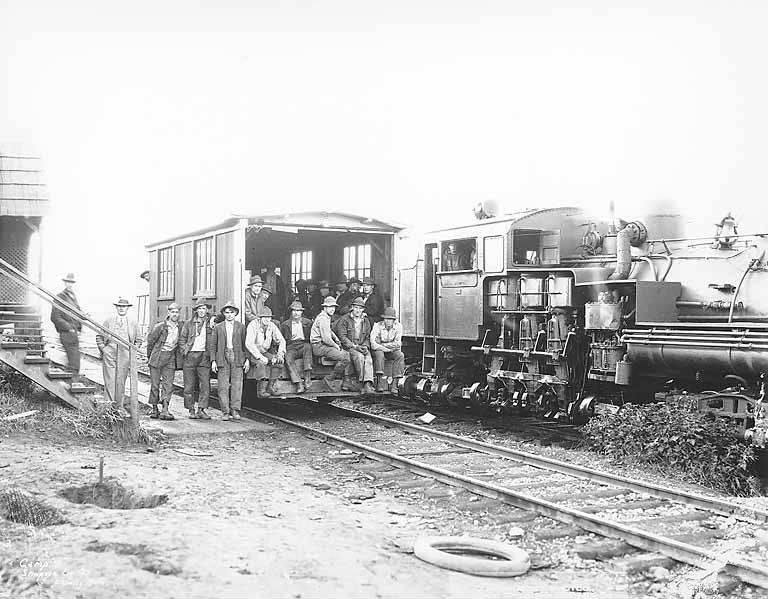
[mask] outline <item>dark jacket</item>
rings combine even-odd
[[[182,356],[186,356],[190,352],[195,340],[197,330],[195,317],[184,323],[181,330],[179,338],[179,346],[181,350]],[[211,349],[213,345],[213,337],[210,316],[203,317],[200,331],[206,330],[206,343],[200,365],[204,367],[210,366],[210,359]]]
[[[292,329],[292,322],[290,318],[281,323],[280,327],[280,331],[284,338],[287,345],[291,345]],[[309,344],[312,325],[314,323],[310,319],[302,317],[301,321],[305,338],[304,342]]]
[[[165,325],[170,322],[167,318],[156,324],[149,333],[147,337],[147,353],[149,357],[149,366],[153,367],[157,367],[159,363],[159,357],[168,334],[168,327]],[[181,349],[180,337],[184,322],[177,321],[179,339],[176,346],[175,355],[176,364],[174,369],[178,370],[182,368],[183,364],[183,357]]]
[[[360,296],[359,291],[358,293],[348,290],[339,295],[336,299],[338,306],[335,314],[343,315],[351,311],[351,304],[356,298]]]
[[[211,362],[215,361],[219,367],[226,362],[225,351],[226,353],[226,326],[225,321],[214,326],[211,336],[211,344],[209,349]],[[240,321],[233,321],[234,327],[232,337],[235,366],[239,368],[242,367],[248,355],[245,345],[246,333],[246,327]]]
[[[82,327],[81,322],[60,309],[54,304],[52,308],[50,318],[54,325],[57,332],[80,331]],[[58,298],[80,310],[79,304],[74,293],[66,289],[56,295]]]
[[[379,294],[378,290],[374,288],[373,290],[366,299],[364,311],[371,322],[378,322],[382,320],[382,314],[384,310],[384,302],[383,297]]]
[[[340,340],[342,348],[346,350],[353,349],[354,346],[360,346],[370,350],[370,338],[371,326],[369,321],[363,314],[359,337],[355,333],[355,325],[351,313],[342,316],[336,324],[335,330]]]

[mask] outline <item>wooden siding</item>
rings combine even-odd
[[[9,147],[0,146],[0,215],[34,217],[42,216],[47,213],[49,202],[40,159]]]
[[[234,288],[234,232],[229,232],[216,236],[215,254],[216,266],[216,297],[208,301],[214,305],[215,311],[218,311],[223,304],[230,300],[234,300],[236,304],[240,305],[240,292]],[[244,281],[242,284],[243,288],[248,283]]]

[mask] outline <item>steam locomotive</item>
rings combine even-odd
[[[615,410],[625,402],[684,399],[713,414],[733,420],[756,446],[765,447],[768,430],[764,390],[768,359],[768,233],[739,234],[736,221],[729,214],[714,226],[709,237],[685,237],[682,217],[661,211],[631,222],[618,219],[593,220],[582,208],[562,207],[495,216],[478,211],[479,219],[471,224],[431,232],[419,239],[418,259],[396,269],[396,286],[404,339],[415,364],[400,382],[400,395],[427,402],[440,402],[503,415],[536,414],[546,418],[583,422],[596,412]]]

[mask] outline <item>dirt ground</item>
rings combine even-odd
[[[39,528],[0,520],[0,578],[1,596],[98,598],[103,597],[273,597],[277,598],[346,597],[607,597],[644,596],[628,588],[623,574],[606,565],[575,564],[533,571],[519,578],[489,579],[439,569],[414,557],[409,548],[416,535],[461,533],[465,523],[454,514],[435,512],[407,495],[383,489],[339,458],[338,449],[291,431],[265,426],[250,432],[174,436],[151,452],[142,447],[84,440],[40,429],[13,433],[0,439],[0,488],[22,488],[61,510],[67,523]],[[150,509],[117,510],[69,502],[59,494],[69,486],[96,483],[100,456],[104,458],[104,474],[136,492],[168,494],[168,502]],[[175,450],[195,449],[213,456],[188,456]],[[474,532],[471,519],[466,525],[467,535]]]

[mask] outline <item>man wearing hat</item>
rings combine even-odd
[[[272,286],[266,283],[263,283],[261,294],[263,300],[261,305],[263,312],[263,308],[268,308],[273,312],[273,317],[278,325],[281,311],[277,307],[276,295],[273,295],[274,290]]]
[[[245,291],[244,310],[246,325],[256,318],[256,314],[264,308],[264,298],[261,292],[263,284],[262,278],[258,275],[255,275],[250,278],[248,289]]]
[[[360,296],[359,288],[360,286],[360,280],[352,276],[346,283],[347,289],[336,297],[339,306],[337,311],[338,315],[342,316],[350,312],[351,305],[354,299]]]
[[[330,286],[328,280],[321,280],[313,292],[310,297],[310,308],[306,314],[307,317],[313,319],[322,311],[322,305],[326,297],[330,296]]]
[[[304,307],[300,301],[296,300],[290,305],[291,317],[281,324],[280,331],[287,344],[286,355],[286,364],[291,380],[296,386],[296,393],[302,393],[311,387],[312,349],[310,342],[312,321],[303,317]],[[304,381],[300,375],[300,370],[296,367],[300,359],[302,363]]]
[[[251,369],[245,345],[246,329],[244,325],[235,319],[239,311],[233,300],[229,301],[220,310],[225,319],[213,328],[210,349],[211,370],[218,375],[218,391],[222,420],[240,420],[239,412],[241,408],[243,381],[244,373]]]
[[[389,388],[390,393],[397,394],[399,380],[403,375],[405,362],[402,350],[402,325],[396,320],[396,311],[391,306],[383,310],[382,321],[374,323],[370,335],[370,340],[373,357],[374,371],[376,375],[376,392],[387,392],[387,377],[392,378]]]
[[[129,416],[124,403],[126,379],[129,373],[130,358],[128,349],[118,345],[112,337],[99,331],[96,335],[96,342],[102,358],[102,368],[106,398],[111,401],[121,416],[125,417]],[[121,338],[137,346],[142,342],[139,336],[137,322],[126,315],[132,305],[128,300],[121,297],[114,303],[116,314],[106,319],[102,324],[103,328]]]
[[[351,361],[358,375],[358,379],[362,384],[361,394],[373,393],[373,364],[370,349],[370,341],[371,325],[363,313],[365,303],[359,296],[351,302],[351,311],[340,318],[336,326],[337,333],[343,348],[349,352]]]
[[[263,279],[264,285],[269,287],[270,292],[272,296],[271,303],[266,305],[271,308],[279,326],[286,304],[286,290],[281,277],[276,271],[278,266],[278,262],[274,260],[269,260],[265,271],[263,274]]]
[[[324,357],[336,361],[332,375],[325,376],[323,380],[331,390],[335,390],[331,384],[334,379],[339,379],[343,377],[350,360],[349,353],[342,349],[339,338],[333,331],[331,327],[331,320],[337,306],[335,298],[327,295],[323,302],[321,311],[313,322],[310,334],[310,339],[313,355]],[[352,390],[345,387],[346,379],[342,385],[342,390]]]
[[[54,304],[51,310],[50,318],[59,334],[61,342],[64,347],[67,356],[68,366],[73,375],[71,380],[73,385],[79,382],[80,361],[79,342],[79,333],[82,328],[81,321],[60,309]],[[62,280],[66,287],[56,296],[63,302],[79,311],[81,310],[73,288],[76,281],[73,273],[68,273]]]
[[[279,395],[276,385],[278,377],[282,369],[286,352],[286,343],[278,327],[272,320],[273,316],[270,307],[264,307],[258,315],[259,319],[251,321],[247,327],[245,344],[248,354],[251,367],[247,374],[247,379],[254,379],[258,381],[257,393],[259,397],[264,397],[268,394],[273,395]]]
[[[176,419],[169,411],[169,407],[172,391],[175,370],[180,369],[183,363],[179,343],[179,338],[182,326],[180,319],[180,306],[174,302],[167,306],[167,315],[166,319],[156,324],[149,333],[147,339],[147,353],[149,357],[149,362],[151,385],[149,401],[152,406],[152,412],[149,417],[153,419],[172,420]],[[158,409],[158,402],[162,403],[162,413]]]
[[[210,305],[199,299],[193,307],[194,317],[182,325],[179,342],[183,359],[184,405],[189,412],[189,418],[208,420],[212,418],[205,411],[209,404],[210,388],[210,353],[212,341],[209,310]],[[197,403],[197,411],[194,410]]]
[[[378,290],[378,287],[370,277],[364,277],[362,281],[362,291],[361,296],[365,303],[364,311],[372,325],[377,322],[381,321],[384,308],[384,301]]]

